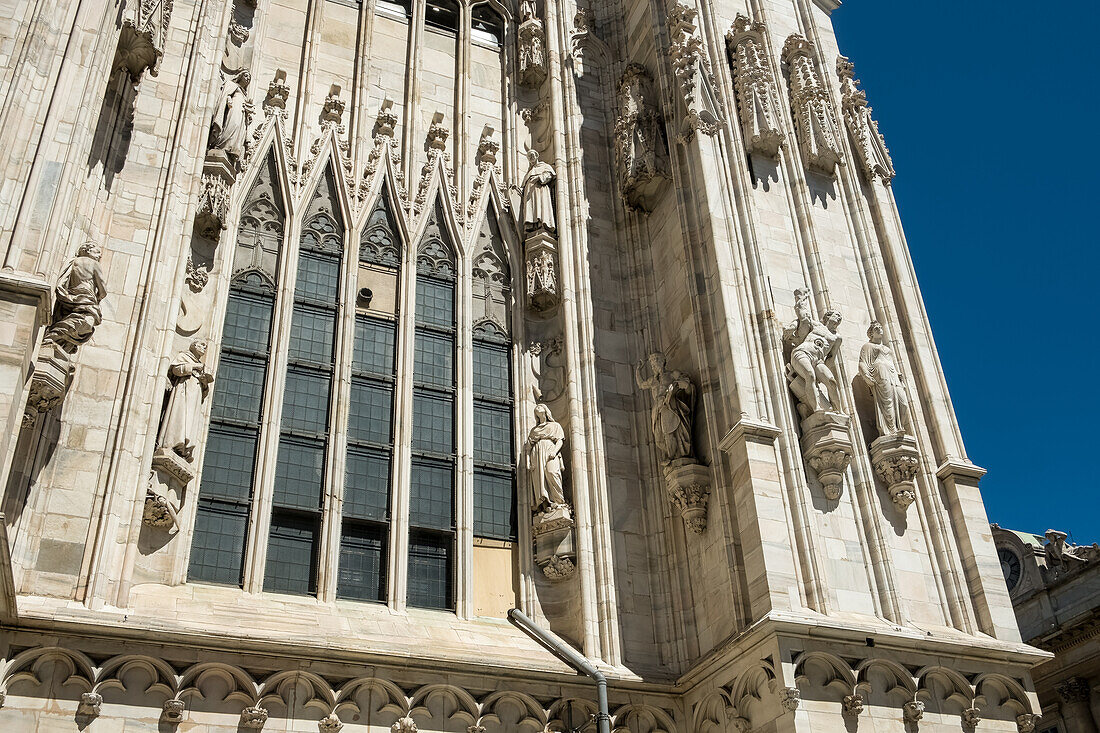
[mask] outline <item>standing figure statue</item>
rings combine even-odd
[[[651,424],[661,463],[666,465],[678,459],[694,459],[692,436],[693,416],[696,395],[695,386],[689,377],[683,372],[666,369],[666,359],[661,353],[654,353],[637,366],[635,374],[638,386],[649,390],[653,399],[651,411]],[[648,363],[650,374],[648,378],[643,376],[644,367]]]
[[[869,341],[860,349],[859,372],[870,388],[875,401],[876,421],[881,436],[904,433],[910,428],[910,409],[908,399],[900,378],[890,347],[883,343],[884,330],[878,321],[872,321],[867,332]]]
[[[563,463],[561,452],[564,445],[564,431],[561,425],[553,419],[552,413],[547,405],[540,403],[535,406],[534,412],[536,424],[531,430],[527,439],[527,465],[533,493],[533,506],[536,512],[547,511],[564,506],[566,502],[563,485]]]
[[[521,23],[536,17],[536,5],[535,0],[520,0],[520,15]]]
[[[251,104],[247,98],[250,75],[248,71],[242,70],[225,77],[212,123],[208,148],[224,152],[233,161],[239,160],[244,151],[247,135],[247,129],[251,116]]]
[[[77,255],[67,266],[60,277],[55,289],[56,298],[52,321],[43,338],[44,343],[54,344],[70,355],[75,353],[77,347],[89,340],[95,328],[102,320],[100,304],[107,292],[104,275],[100,263],[102,253],[100,247],[92,241],[79,246]]]
[[[553,167],[548,163],[540,160],[538,152],[530,148],[527,153],[530,166],[522,186],[522,207],[521,212],[524,232],[536,231],[542,229],[551,232],[556,231],[556,223],[552,193],[551,191],[555,175]]]
[[[829,310],[824,313],[822,322],[813,318],[810,308],[808,291],[804,289],[795,289],[795,308],[797,320],[787,331],[784,337],[794,343],[787,371],[787,378],[800,404],[799,411],[803,419],[822,410],[843,414],[842,405],[838,381],[829,362],[838,351],[842,338],[836,333],[842,318],[838,311]]]
[[[158,448],[162,451],[170,451],[189,462],[193,461],[193,454],[202,425],[201,416],[201,405],[214,378],[205,368],[206,341],[197,339],[191,342],[188,352],[181,352],[168,368],[171,382],[168,402],[157,443]]]

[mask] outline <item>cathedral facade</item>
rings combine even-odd
[[[1029,669],[1050,655],[1022,643],[977,485],[984,471],[967,459],[890,186],[895,171],[870,106],[831,30],[838,0],[108,0],[3,1],[0,102],[0,384],[0,730],[430,732],[1035,731],[1039,720]]]

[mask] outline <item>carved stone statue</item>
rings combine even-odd
[[[555,171],[549,163],[540,160],[538,152],[531,148],[527,153],[530,166],[522,186],[522,215],[524,232],[542,229],[553,232],[556,228],[552,188],[555,177]]]
[[[797,319],[784,336],[795,343],[787,370],[787,377],[800,404],[800,412],[803,418],[823,410],[839,414],[843,413],[838,381],[829,363],[838,350],[842,339],[836,332],[842,319],[840,314],[833,310],[826,311],[823,322],[813,318],[809,304],[809,291],[798,288],[795,292],[795,308]]]
[[[887,435],[907,432],[910,424],[910,413],[908,399],[900,378],[890,347],[883,343],[883,329],[879,321],[872,321],[867,333],[869,341],[861,349],[859,365],[859,372],[870,388],[874,397],[876,412],[876,421],[880,435]]]
[[[250,75],[248,71],[243,70],[225,78],[212,123],[209,145],[210,149],[224,152],[233,161],[239,160],[245,149],[248,125],[251,115],[250,103],[247,97]]]
[[[564,443],[564,431],[561,425],[553,419],[552,413],[547,405],[540,403],[534,409],[536,423],[529,433],[527,440],[527,463],[533,494],[533,505],[536,511],[547,511],[564,506],[566,502],[563,485],[563,464],[561,453]]]
[[[633,63],[627,66],[618,88],[618,116],[615,124],[616,158],[622,196],[627,207],[646,212],[652,211],[663,189],[671,179],[667,146],[663,130],[664,122],[654,102],[650,77],[645,68]]]
[[[64,270],[55,288],[56,301],[52,321],[44,336],[44,343],[56,345],[70,355],[75,353],[77,347],[89,340],[102,318],[100,303],[106,295],[105,278],[100,264],[101,248],[93,242],[87,242],[78,249],[77,255]]]
[[[1069,543],[1067,533],[1049,528],[1044,535],[1048,542],[1044,547],[1044,554],[1048,571],[1058,574],[1081,567],[1088,563],[1100,561],[1100,547],[1096,544],[1089,546],[1077,546]]]
[[[693,459],[692,427],[696,393],[694,384],[684,372],[665,369],[666,361],[662,354],[653,353],[636,370],[636,379],[639,387],[650,390],[653,400],[651,411],[651,423],[661,462],[667,464],[680,459]],[[648,378],[643,376],[643,368],[648,363],[650,374]]]
[[[205,341],[198,339],[192,342],[188,351],[179,354],[169,367],[169,376],[172,382],[167,407],[158,440],[158,448],[164,451],[171,451],[189,462],[193,461],[193,453],[201,427],[201,405],[214,378],[205,368],[204,358],[208,347]]]

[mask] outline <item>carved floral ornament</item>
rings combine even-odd
[[[697,11],[694,7],[683,2],[673,2],[669,7],[667,19],[670,38],[669,56],[678,87],[678,98],[682,103],[681,142],[688,142],[697,131],[708,136],[715,134],[719,128],[718,106],[716,102],[716,85],[702,41],[698,34],[696,22]]]
[[[865,178],[870,182],[878,178],[885,185],[889,185],[895,175],[891,157],[877,123],[872,116],[872,108],[868,105],[865,92],[859,88],[859,81],[854,78],[854,66],[850,60],[843,56],[838,56],[836,71],[841,83],[841,100],[843,115]]]
[[[807,168],[826,175],[832,175],[837,165],[843,163],[836,121],[828,92],[818,71],[814,58],[816,51],[814,44],[801,35],[795,34],[788,37],[782,52],[783,61],[787,64],[792,112],[803,159]]]
[[[754,21],[739,13],[726,37],[732,67],[739,115],[746,146],[749,151],[774,158],[783,145],[784,137],[779,121],[778,98],[775,80],[768,58],[765,45],[766,29],[762,22]]]

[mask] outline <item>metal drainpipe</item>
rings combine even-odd
[[[596,718],[598,733],[610,733],[610,717],[608,708],[607,687],[606,677],[593,665],[554,633],[538,626],[519,609],[513,608],[508,613],[509,620],[523,631],[546,647],[563,661],[594,680],[597,686],[598,711]]]

